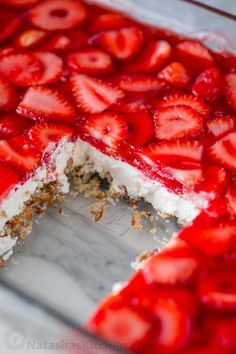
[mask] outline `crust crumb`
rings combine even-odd
[[[11,258],[11,261],[12,265],[16,266],[17,264],[18,266],[18,260],[17,262],[16,258]]]
[[[100,220],[102,217],[106,206],[105,205],[103,202],[98,202],[91,205],[91,206],[90,210],[92,215],[94,216],[95,220],[95,222],[101,221]]]
[[[129,205],[133,208],[135,208],[137,206],[138,202],[138,200],[137,199],[127,198],[128,202]]]
[[[35,193],[25,205],[23,211],[18,215],[14,217],[6,223],[4,231],[1,235],[2,237],[4,236],[19,237],[19,239],[25,239],[32,230],[33,222],[34,217],[37,215],[41,216],[45,214],[47,207],[55,208],[59,207],[59,203],[61,203],[64,199],[60,192],[60,185],[52,182],[46,185]]]
[[[140,210],[138,211],[134,211],[132,217],[132,221],[131,225],[133,230],[140,230],[140,231],[144,230],[144,222],[143,218],[149,218],[151,215],[150,211],[144,210]]]
[[[155,227],[151,229],[150,228],[149,232],[151,235],[155,235],[157,231],[157,229]]]
[[[145,261],[151,256],[152,252],[148,251],[145,251],[142,253],[138,256],[137,255],[136,261],[140,263],[144,262]]]

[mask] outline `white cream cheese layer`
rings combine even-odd
[[[119,192],[124,187],[129,196],[135,198],[143,198],[148,202],[161,214],[175,216],[177,217],[180,224],[185,224],[190,222],[197,216],[201,209],[206,207],[208,203],[208,198],[204,195],[199,195],[195,193],[178,195],[169,191],[162,185],[158,182],[149,179],[137,169],[122,161],[110,157],[104,154],[85,142],[80,140],[76,145],[74,162],[78,165],[82,165],[87,161],[88,168],[97,172],[108,171],[113,178],[112,187]]]
[[[208,202],[206,196],[194,194],[177,195],[167,190],[164,186],[157,182],[149,179],[135,168],[124,162],[110,157],[104,154],[80,139],[75,142],[62,141],[52,155],[49,161],[38,168],[33,176],[22,185],[17,185],[3,201],[0,206],[0,232],[4,227],[5,223],[10,220],[15,216],[21,213],[25,203],[35,192],[45,184],[50,182],[57,181],[61,184],[63,193],[69,192],[69,184],[66,176],[64,172],[67,165],[68,160],[72,158],[75,166],[84,166],[85,171],[109,172],[113,179],[112,186],[115,190],[119,191],[125,189],[131,198],[143,198],[148,202],[161,214],[166,214],[176,216],[179,222],[184,224],[189,222],[195,218],[202,208],[206,207]],[[17,240],[13,240],[9,237],[2,237],[0,240],[0,256],[9,252]]]

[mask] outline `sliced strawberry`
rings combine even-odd
[[[111,58],[108,54],[103,51],[99,49],[94,49],[90,48],[90,49],[85,50],[69,55],[67,62],[69,67],[74,70],[82,73],[94,75],[92,74],[100,74],[109,72],[112,68],[113,64]]]
[[[152,139],[154,135],[154,128],[152,118],[149,114],[145,113],[131,113],[125,115],[125,118],[128,125],[128,132],[127,143],[134,146],[141,146],[146,144],[150,142]]]
[[[58,34],[57,34],[47,43],[46,48],[48,50],[54,50],[63,51],[69,48],[71,44],[71,40],[69,36],[68,35]]]
[[[117,102],[118,99],[123,97],[124,95],[122,91],[104,82],[85,75],[79,74],[74,74],[71,78],[73,95],[74,95],[78,107],[89,113],[99,113],[103,111],[113,104]]]
[[[233,130],[235,126],[233,118],[228,116],[223,116],[221,117],[216,117],[212,119],[207,121],[207,125],[210,131],[214,136],[219,137],[220,137]]]
[[[217,60],[220,66],[227,72],[235,72],[236,70],[236,56],[234,52],[232,51],[228,51],[224,50],[224,51],[214,53]]]
[[[195,190],[196,185],[201,181],[203,177],[202,172],[202,167],[199,163],[195,168],[188,168],[190,169],[182,168],[176,168],[172,167],[168,168],[168,171],[171,172],[172,176],[185,187],[185,191],[188,192],[192,192],[190,191]]]
[[[169,96],[168,96],[163,99],[159,104],[160,107],[166,107],[178,105],[184,105],[189,106],[196,111],[202,115],[205,116],[209,114],[209,108],[205,102],[200,98],[198,98],[190,94],[177,94]]]
[[[2,10],[2,5],[1,7],[1,16],[0,35],[0,41],[4,41],[9,40],[16,34],[19,29],[23,21],[24,17],[25,16],[17,16],[16,18],[16,13],[14,12],[3,9]]]
[[[188,67],[192,67],[194,71],[195,70],[204,70],[204,69],[214,65],[214,61],[212,56],[207,48],[202,44],[196,41],[186,40],[176,45],[176,54],[180,61],[184,62],[187,66]]]
[[[192,336],[193,317],[195,304],[193,297],[188,291],[181,289],[151,287],[144,289],[140,288],[136,296],[137,298],[131,301],[141,308],[149,312],[155,318],[157,322],[152,342],[150,342],[147,353],[172,353],[177,352],[187,344],[188,344]]]
[[[96,333],[117,344],[121,344],[127,348],[130,349],[138,350],[139,346],[142,348],[142,344],[144,345],[150,332],[151,324],[146,316],[141,313],[138,309],[134,308],[127,304],[123,303],[121,299],[117,297],[112,297],[102,304],[102,305],[90,322],[89,325],[89,329],[96,332]]]
[[[73,129],[65,125],[49,123],[50,124],[37,124],[29,130],[28,135],[29,137],[33,142],[41,151],[45,151],[46,148],[52,143],[58,143],[61,139],[65,138],[69,141],[73,134]]]
[[[152,286],[146,284],[142,284],[143,288],[137,288],[135,293],[132,294],[132,303],[136,306],[140,307],[152,316],[155,316],[155,307],[157,302],[161,299],[170,299],[175,302],[178,306],[180,308],[186,313],[192,316],[196,314],[196,300],[195,295],[185,288],[181,286],[176,287],[170,286]],[[158,329],[161,330],[161,328]]]
[[[89,29],[90,32],[97,33],[104,31],[117,30],[121,29],[130,25],[130,20],[129,20],[125,18],[120,14],[111,12],[108,12],[95,17],[94,21],[90,24]]]
[[[190,80],[190,78],[185,68],[182,64],[177,62],[173,62],[164,68],[158,75],[159,78],[163,79],[168,82],[178,87],[186,87],[188,84]]]
[[[180,168],[187,169],[191,168],[194,169],[199,166],[202,157],[203,149],[202,145],[196,141],[175,140],[177,141],[172,141],[155,144],[152,144],[142,149],[140,154],[145,160],[151,164],[160,162],[166,165],[176,168]]]
[[[113,148],[117,148],[118,146],[127,136],[128,129],[127,124],[123,116],[112,112],[104,112],[106,113],[95,114],[90,116],[86,121],[84,127],[84,132],[88,135],[92,137],[101,141],[108,146]]]
[[[37,85],[42,73],[43,69],[42,65],[38,59],[34,56],[30,54],[11,54],[13,55],[6,56],[0,59],[0,73],[13,83],[19,86],[25,87],[26,86]]]
[[[125,98],[121,99],[118,100],[116,104],[112,105],[112,110],[113,110],[120,113],[137,113],[148,112],[150,111],[152,107],[151,106],[147,101],[139,96],[138,97],[131,95],[133,96],[127,96],[126,94]]]
[[[144,47],[142,53],[136,58],[134,62],[133,62],[126,66],[127,71],[139,73],[147,73],[154,72],[160,69],[170,58],[172,54],[172,49],[170,45],[167,41],[161,40],[159,41],[155,41],[151,42]]]
[[[12,115],[6,115],[0,118],[0,137],[2,138],[6,138],[15,136],[20,135],[26,130],[30,128],[32,125],[32,121],[24,117],[19,116],[15,114],[10,114]]]
[[[228,202],[228,206],[230,214],[234,216],[236,216],[236,187],[233,185],[229,185],[227,189],[226,196]]]
[[[220,97],[223,93],[223,78],[220,71],[215,67],[213,67],[206,70],[199,75],[196,80],[192,87],[192,92],[197,96],[201,97],[206,100],[208,101],[212,101]]]
[[[31,49],[31,48],[36,46],[42,42],[47,37],[47,33],[45,31],[37,29],[28,29],[21,33],[15,42],[17,47],[21,49]]]
[[[161,251],[161,256],[165,256],[175,258],[191,258],[195,259],[197,263],[199,263],[200,266],[201,261],[197,254],[185,241],[178,237],[173,236],[167,245]]]
[[[29,88],[24,97],[17,108],[17,112],[19,114],[35,120],[46,120],[67,121],[72,121],[75,117],[75,113],[74,109],[70,104],[64,97],[59,95],[59,94],[56,90],[45,87],[38,86]]]
[[[0,161],[8,162],[13,165],[25,171],[32,171],[37,165],[40,159],[40,155],[38,151],[32,146],[32,142],[27,138],[22,136],[11,138],[7,140],[0,140]]]
[[[230,73],[225,75],[226,89],[226,96],[228,103],[233,110],[236,110],[236,73]]]
[[[160,332],[157,336],[154,352],[158,353],[159,352],[168,350],[173,351],[177,350],[184,347],[189,340],[191,335],[192,319],[189,313],[181,306],[172,299],[170,297],[164,298],[159,297],[156,302],[154,306],[154,314],[159,320],[161,324],[161,328]]]
[[[163,255],[159,254],[159,255],[154,256],[148,261],[143,270],[145,278],[148,283],[155,284],[173,284],[184,283],[192,279],[196,273],[198,266],[198,262],[196,258],[192,257],[175,257],[168,255]]]
[[[62,59],[60,57],[53,53],[47,52],[38,52],[34,54],[37,59],[42,63],[43,67],[43,71],[42,75],[38,81],[39,85],[55,83],[59,80],[62,73],[63,63]]]
[[[7,81],[2,78],[0,78],[0,110],[10,110],[15,108],[16,104],[16,94],[15,90]]]
[[[133,57],[137,53],[141,46],[143,42],[143,35],[142,31],[135,27],[129,27],[118,30],[102,32],[91,39],[91,43],[97,44],[101,46],[115,57],[120,60],[127,60]]]
[[[63,52],[63,54],[66,50],[68,52],[78,50],[86,49],[88,46],[88,39],[86,33],[79,30],[79,29],[75,29],[62,34],[63,33],[57,33],[53,35],[51,35],[49,40],[42,46],[42,50],[45,51],[56,51]]]
[[[228,175],[226,171],[222,166],[212,165],[204,169],[203,174],[203,179],[195,188],[195,190],[199,192],[214,193],[214,196],[219,196],[225,188],[227,186],[228,180]]]
[[[234,132],[228,134],[213,145],[209,148],[209,156],[215,161],[219,163],[223,166],[234,172],[236,172],[236,158],[235,160],[236,152],[236,133]]]
[[[207,323],[207,328],[210,328],[213,333],[212,336],[211,340],[215,345],[219,345],[222,349],[223,350],[227,349],[231,350],[236,349],[236,319],[233,315],[233,317],[229,317],[217,319],[217,321],[214,317],[213,319],[209,319],[212,320]]]
[[[5,47],[7,48],[0,49],[0,58],[2,58],[9,55],[13,54],[15,51],[13,47]]]
[[[227,270],[228,271],[220,270],[215,271],[209,271],[202,276],[199,281],[198,288],[198,292],[200,299],[203,304],[211,309],[220,310],[226,310],[231,311],[236,309],[236,276],[235,272]]]
[[[165,85],[165,83],[161,80],[160,80],[153,76],[141,75],[124,75],[120,77],[119,82],[119,87],[123,90],[129,92],[143,92],[156,91],[160,91]]]
[[[202,130],[203,126],[203,118],[201,114],[200,114],[189,106],[181,105],[177,105],[158,109],[154,116],[155,130],[155,136],[159,139],[164,139],[168,140],[186,137],[194,137],[200,134]]]
[[[146,147],[142,148],[141,152],[137,154],[142,158],[143,161],[147,163],[151,166],[156,165],[161,168],[163,173],[167,172],[171,174],[174,178],[186,187],[192,189],[202,178],[202,172],[201,159],[203,151],[203,146],[196,141],[187,141],[175,140],[177,141],[172,141],[155,144],[152,144]],[[166,167],[166,172],[163,168],[164,164]]]
[[[26,6],[33,5],[38,2],[40,1],[38,0],[2,0],[3,3],[6,3],[6,5],[11,5],[17,7],[21,7],[22,5],[22,7]]]
[[[81,2],[70,0],[50,0],[42,2],[36,6],[29,12],[29,16],[32,23],[36,26],[44,30],[65,30],[76,26],[80,24],[85,20],[87,16],[87,12],[84,6]]]
[[[1,177],[0,190],[0,200],[4,198],[15,185],[20,179],[19,173],[12,167],[10,165],[1,162],[0,165],[0,173]]]
[[[181,237],[183,239],[192,247],[203,253],[204,255],[212,257],[216,257],[222,255],[229,250],[232,246],[236,239],[236,226],[234,225],[224,223],[216,225],[200,227],[194,226],[191,233],[182,232]]]

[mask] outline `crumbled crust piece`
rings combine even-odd
[[[135,210],[132,215],[132,221],[131,225],[133,230],[140,230],[140,231],[144,230],[144,222],[143,218],[150,218],[151,214],[150,211],[144,210]]]
[[[138,256],[137,255],[136,261],[140,263],[141,263],[147,260],[153,253],[154,252],[149,251],[145,251],[142,253]]]
[[[96,222],[98,222],[102,217],[105,209],[105,205],[104,202],[99,202],[95,203],[91,205],[91,209],[90,210],[92,215],[94,215],[95,221]]]
[[[151,235],[155,235],[157,231],[157,229],[155,227],[151,229],[150,228],[149,232]]]
[[[36,192],[25,205],[22,212],[18,215],[14,217],[9,221],[5,225],[4,231],[1,235],[1,237],[8,236],[14,237],[18,237],[21,239],[25,239],[32,230],[33,220],[36,215],[44,215],[48,207],[53,208],[57,208],[64,200],[64,196],[60,192],[60,185],[56,183],[49,183]]]
[[[0,268],[3,268],[5,266],[5,262],[3,258],[0,258]]]
[[[127,197],[128,204],[133,208],[137,207],[138,201],[139,200],[135,199]]]
[[[102,172],[99,174],[91,172],[86,171],[86,168],[82,167],[77,167],[72,170],[68,176],[70,184],[73,189],[72,194],[76,196],[80,193],[84,195],[87,198],[93,198],[99,201],[93,204],[92,204],[90,209],[91,213],[94,217],[97,223],[103,216],[105,210],[111,205],[115,205],[116,201],[124,196],[122,192],[118,192],[113,189],[111,185],[112,179],[110,175],[106,172]]]

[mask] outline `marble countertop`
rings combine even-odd
[[[6,269],[1,270],[1,277],[32,295],[44,301],[82,323],[100,299],[111,290],[113,284],[118,281],[124,281],[132,271],[131,264],[141,252],[160,246],[167,236],[166,229],[171,235],[175,227],[174,223],[170,223],[160,218],[156,224],[150,223],[146,225],[147,230],[157,225],[157,234],[153,237],[148,231],[144,232],[131,230],[132,211],[126,202],[120,202],[116,205],[108,208],[100,222],[95,223],[90,212],[90,207],[93,201],[80,196],[75,199],[69,197],[65,205],[65,216],[60,215],[57,210],[49,210],[46,216],[40,219],[34,226],[32,234],[25,241],[23,246],[16,249],[13,262],[8,263]]]
[[[23,246],[17,247],[13,260],[8,263],[6,269],[1,270],[1,278],[27,294],[41,301],[45,304],[73,321],[78,325],[84,323],[95,306],[112,288],[113,284],[118,281],[124,281],[133,271],[130,265],[141,252],[161,246],[165,243],[176,228],[176,224],[160,218],[153,223],[147,221],[145,226],[146,231],[132,231],[131,226],[132,210],[125,201],[121,201],[107,209],[103,217],[98,223],[94,222],[90,212],[90,207],[93,201],[80,196],[74,199],[68,197],[65,206],[65,216],[60,215],[57,210],[48,210],[48,214],[35,223],[32,234],[28,238]],[[24,336],[28,333],[23,324],[29,320],[22,321],[22,311],[24,316],[29,312],[27,304],[19,303],[21,316],[16,315],[20,310],[15,311],[16,301],[11,301],[11,317],[5,307],[9,299],[0,291],[0,335],[8,335],[9,329],[13,331],[13,336],[16,342],[22,339],[19,335],[23,330]],[[151,235],[148,231],[154,227],[158,228],[155,236]],[[31,353],[30,349],[23,346],[24,354]],[[4,346],[6,341],[4,336],[0,346]],[[32,325],[31,330],[35,325],[35,321],[31,318]],[[25,312],[21,310],[25,307]]]

